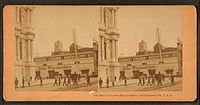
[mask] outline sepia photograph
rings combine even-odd
[[[152,6],[146,5],[142,6],[108,5],[73,5],[69,6],[47,5],[14,5],[5,7],[3,17],[4,24],[3,45],[4,50],[3,81],[3,96],[6,101],[171,101],[192,101],[196,99],[197,95],[197,51],[197,32],[197,19],[195,6],[174,6],[160,5]]]
[[[94,7],[16,7],[15,22],[16,51],[15,76],[15,90],[18,91],[97,91],[98,87],[98,76],[97,65],[98,67],[97,58],[97,41],[98,23],[97,19],[98,13],[98,8]]]
[[[99,57],[100,60],[99,65],[99,83],[100,91],[182,91],[182,7],[116,7],[100,7],[100,12],[99,39],[99,44],[100,48]]]

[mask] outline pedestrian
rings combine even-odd
[[[87,86],[91,85],[90,84],[90,77],[87,73]]]
[[[75,71],[73,78],[75,87],[76,86],[78,85],[78,77]]]
[[[115,85],[113,80],[112,83],[113,88]]]
[[[32,76],[30,76],[30,81],[32,81]]]
[[[43,80],[41,76],[40,77],[40,84],[42,87]]]
[[[59,85],[60,87],[61,81],[61,77],[59,75],[58,79]]]
[[[35,76],[35,82],[37,80],[37,76]]]
[[[162,75],[163,83],[165,80],[165,75]]]
[[[150,77],[148,77],[147,87],[149,84],[151,87]]]
[[[139,80],[138,87],[139,85],[142,86],[142,79],[143,78],[139,77]]]
[[[103,81],[100,77],[99,81],[99,85],[101,89],[102,87],[102,85]]]
[[[158,86],[162,86],[162,82],[160,74],[158,77]]]
[[[30,88],[30,81],[28,81],[28,85]]]
[[[81,78],[80,74],[78,74],[78,80],[80,83]]]
[[[115,80],[116,82],[117,78],[115,75]]]
[[[15,85],[16,89],[18,86],[18,82],[19,82],[17,78],[15,78]]]
[[[23,76],[22,81],[22,88],[24,88],[24,85],[25,81]]]
[[[124,77],[125,85],[126,86],[127,85],[127,81],[126,77]]]
[[[155,86],[155,76],[152,76],[152,86]]]
[[[145,84],[145,77],[142,78],[143,83],[142,86],[146,85]]]
[[[63,86],[66,85],[67,85],[66,82],[66,77],[64,77]]]
[[[68,84],[66,85],[71,86],[71,78],[69,74],[68,79]]]
[[[108,76],[106,80],[107,86],[108,89],[109,87],[109,78]]]
[[[175,76],[171,75],[171,86],[175,86],[174,77]]]
[[[53,86],[56,86],[54,85],[58,86],[57,79],[57,77],[55,77],[55,81]]]

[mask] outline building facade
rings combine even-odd
[[[139,44],[139,51],[137,52],[135,56],[124,57],[120,57],[119,60],[120,65],[121,63],[121,67],[120,76],[125,76],[128,78],[138,78],[139,75],[148,75],[146,76],[158,74],[159,72],[164,75],[166,76],[170,76],[171,74],[179,76],[183,75],[182,74],[182,43],[181,41],[177,41],[177,47],[162,47],[162,45],[158,43],[156,43],[154,47],[154,51],[148,51],[146,42],[142,40]],[[162,48],[161,50],[161,54],[160,52],[160,48]]]
[[[120,35],[119,34],[117,31],[117,16],[118,8],[114,7],[100,7],[100,13],[99,24],[100,22],[99,31],[99,69],[98,67],[99,73],[99,77],[104,81],[106,81],[107,77],[110,81],[114,81],[115,78],[119,78],[120,64],[119,66],[118,59],[118,40]]]
[[[33,43],[35,35],[35,34],[33,31],[32,25],[33,13],[34,8],[30,7],[16,7],[15,10],[15,45],[16,45],[15,49],[16,53],[15,60],[15,75],[16,77],[19,81],[20,84],[23,77],[25,81],[29,81],[31,77],[34,77],[35,75],[35,66],[33,62]]]
[[[61,77],[69,75],[78,74],[81,76],[85,76],[88,74],[91,76],[97,76],[98,72],[97,70],[98,62],[97,64],[98,58],[98,48],[97,43],[95,40],[93,43],[93,48],[86,47],[80,48],[77,44],[73,43],[71,45],[69,48],[69,51],[66,51],[62,50],[62,44],[59,40],[55,42],[54,47],[54,52],[52,52],[52,55],[48,56],[36,57],[35,56],[34,61],[37,66],[36,71],[36,77],[49,78],[53,78],[56,76],[61,76]],[[77,51],[74,50],[77,48]]]

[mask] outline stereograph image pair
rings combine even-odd
[[[15,81],[15,91],[103,91],[120,91],[134,92],[137,91],[182,91],[183,83],[182,58],[182,8],[180,7],[127,7],[107,6],[97,7],[77,6],[45,7],[17,6],[15,9]]]

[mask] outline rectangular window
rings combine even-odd
[[[62,65],[62,63],[58,63],[58,65]]]
[[[131,66],[131,64],[127,64],[127,66]]]
[[[43,66],[47,66],[47,64],[43,64]]]
[[[147,63],[142,63],[142,65],[147,65]]]

